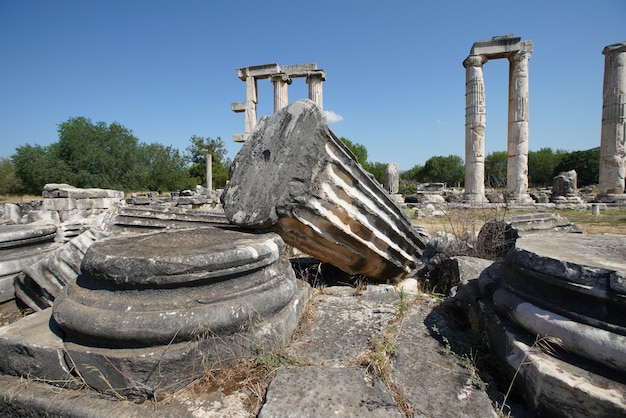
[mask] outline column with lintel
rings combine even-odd
[[[484,171],[484,135],[486,123],[486,112],[483,70],[482,66],[488,59],[482,55],[470,55],[464,60],[463,64],[466,69],[466,82],[465,133],[465,192],[463,200],[467,202],[485,202]]]
[[[605,57],[605,63],[603,93],[603,101],[601,135],[600,164],[600,172],[599,187],[601,195],[623,195],[625,190],[626,164],[626,145],[625,141],[626,131],[626,42],[605,46],[603,53]]]
[[[308,90],[308,98],[314,102],[320,109],[323,109],[323,95],[322,84],[326,79],[326,74],[322,69],[317,71],[311,71],[307,73],[306,81],[309,87]]]
[[[274,88],[274,112],[276,112],[288,105],[288,85],[290,85],[292,81],[290,77],[286,73],[280,72],[282,73],[277,73],[270,76],[270,80],[273,84]]]
[[[528,145],[529,139],[528,120],[529,102],[528,63],[533,46],[531,41],[521,42],[521,49],[509,57],[510,64],[509,81],[508,115],[507,178],[507,201],[519,203],[530,203],[533,201],[528,194]]]

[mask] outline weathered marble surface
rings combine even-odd
[[[319,259],[330,263],[351,274],[360,274],[382,281],[398,279],[415,271],[424,246],[401,209],[392,201],[387,193],[362,168],[348,149],[328,128],[325,117],[319,108],[308,99],[291,104],[271,117],[262,119],[250,139],[242,148],[233,162],[230,180],[222,196],[225,213],[230,222],[246,228],[269,228],[279,233],[286,242]]]
[[[496,357],[500,359],[511,376],[515,374],[529,403],[539,412],[555,416],[618,416],[626,414],[626,382],[623,377],[626,370],[626,289],[626,239],[621,235],[593,235],[558,233],[523,234],[503,260],[484,270],[479,280],[482,298],[474,301],[475,310],[480,311]]]

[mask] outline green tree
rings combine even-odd
[[[0,160],[0,193],[5,195],[10,194],[19,194],[21,191],[21,185],[19,180],[16,175],[15,171],[15,167],[13,163],[10,159],[2,157]]]
[[[494,151],[486,156],[484,161],[485,171],[485,182],[488,187],[497,188],[502,188],[506,187],[507,179],[507,152],[503,151]]]
[[[427,160],[422,171],[421,171],[423,180],[427,182],[443,182],[451,185],[455,185],[464,181],[464,169],[463,160],[461,157],[454,155],[450,155],[446,157],[442,156],[434,156]]]
[[[344,137],[339,138],[350,150],[354,155],[361,166],[365,167],[367,165],[368,153],[366,147],[361,144],[355,143]]]
[[[181,190],[192,187],[191,181],[187,167],[188,163],[188,159],[181,154],[178,150],[171,147],[153,143],[154,144],[141,144],[139,150],[139,159],[140,163],[135,167],[143,172],[136,173],[136,177],[141,180],[143,189],[162,192],[163,191]]]
[[[379,183],[384,184],[385,181],[387,168],[388,164],[380,162],[368,162],[362,167],[367,171],[372,174]]]
[[[599,181],[600,149],[599,147],[587,150],[564,153],[552,176],[558,175],[561,172],[573,170],[577,171],[578,186],[584,186],[597,184]]]
[[[554,151],[548,147],[539,149],[538,151],[530,151],[528,154],[528,170],[529,183],[535,186],[541,186],[546,187],[552,184],[555,170],[564,154],[564,152],[560,150]]]
[[[418,164],[419,165],[414,165],[411,169],[404,171],[400,174],[400,178],[409,182],[419,182],[421,177],[421,173],[424,167]]]
[[[108,125],[104,122],[98,122],[94,124],[86,117],[75,117],[58,125],[59,139],[56,151],[58,157],[66,164],[70,171],[68,182],[77,187],[95,187],[121,189],[136,189],[141,188],[141,179],[136,176],[138,172],[135,166],[138,154],[138,140],[130,130],[115,122]]]
[[[32,145],[28,144],[23,146],[17,147],[16,152],[11,158],[15,168],[15,174],[22,186],[22,192],[30,194],[37,195],[41,194],[44,185],[48,183],[60,183],[67,182],[70,174],[70,170],[63,160],[58,157],[58,146],[56,143],[45,147],[38,145]]]
[[[229,177],[229,169],[232,161],[226,157],[227,151],[220,137],[213,139],[208,137],[206,138],[193,135],[190,139],[191,144],[186,148],[188,157],[191,161],[191,165],[189,172],[192,179],[196,184],[206,185],[206,154],[211,154],[212,158],[212,184],[213,188],[223,188]]]

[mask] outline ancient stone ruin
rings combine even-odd
[[[353,155],[328,127],[322,110],[310,100],[301,100],[262,120],[255,130],[251,139],[242,148],[233,162],[230,179],[222,198],[226,216],[230,222],[245,228],[268,228],[280,234],[286,242],[310,255],[339,267],[349,274],[361,274],[378,281],[398,280],[417,269],[424,245],[401,209],[390,199],[389,195],[356,161]]]
[[[184,402],[162,406],[163,393],[173,397],[197,378],[231,369],[238,361],[287,346],[311,293],[310,283],[296,278],[289,254],[298,253],[345,276],[355,276],[363,284],[320,292],[308,325],[289,349],[306,360],[294,368],[280,367],[262,395],[258,416],[281,416],[306,410],[322,417],[338,410],[353,416],[498,416],[490,403],[506,402],[499,393],[490,400],[472,368],[458,365],[464,358],[441,354],[454,344],[443,331],[451,326],[440,309],[421,303],[407,303],[405,292],[418,292],[416,276],[424,287],[448,296],[441,306],[459,311],[504,370],[502,378],[524,397],[532,414],[548,416],[624,416],[626,412],[626,241],[622,235],[586,235],[564,217],[543,211],[561,202],[581,204],[574,171],[555,177],[551,203],[536,203],[537,213],[501,216],[485,223],[478,235],[462,237],[443,232],[433,239],[409,221],[397,200],[399,168],[390,163],[384,187],[365,171],[328,126],[322,110],[321,86],[326,74],[314,64],[281,67],[275,64],[237,69],[247,88],[246,102],[232,104],[233,111],[246,113],[246,131],[235,138],[245,142],[232,165],[230,180],[224,192],[201,188],[161,196],[154,192],[127,198],[119,191],[75,188],[64,184],[46,184],[41,203],[5,205],[0,234],[0,303],[15,299],[34,312],[0,330],[0,413],[11,415],[23,410],[58,416],[73,415],[75,403],[85,408],[74,415],[111,414],[84,401],[96,398],[85,387],[113,397],[96,399],[141,414],[181,415],[207,413],[236,417],[222,396],[227,389],[212,381],[215,391]],[[507,58],[510,62],[507,206],[527,203],[528,61],[533,43],[509,35],[475,43],[464,64],[467,76],[466,113],[466,192],[458,207],[496,209],[499,203],[486,203],[483,172],[485,111],[482,65],[490,59]],[[606,47],[600,199],[604,208],[620,206],[624,194],[624,153],[623,118],[623,43]],[[413,205],[434,209],[454,207],[444,183],[423,184]],[[256,81],[267,78],[275,84],[275,114],[256,123]],[[288,104],[287,87],[295,77],[307,77],[310,99]],[[372,372],[375,354],[387,349],[388,376]],[[62,407],[54,402],[63,396],[70,400]]]
[[[490,59],[506,58],[510,61],[509,84],[508,145],[507,182],[507,201],[519,203],[532,203],[531,199],[527,192],[528,184],[528,97],[529,93],[528,82],[528,62],[533,49],[532,41],[521,41],[521,38],[510,35],[493,37],[490,41],[482,41],[474,43],[468,56],[463,62],[466,72],[466,97],[465,176],[465,191],[464,200],[468,202],[485,202],[484,175],[486,111],[484,82],[482,66]]]
[[[626,117],[626,41],[606,46],[602,52],[605,56],[601,142],[601,153],[599,185],[602,201],[625,201],[626,155],[626,127],[625,123]]]
[[[246,82],[246,101],[233,103],[231,107],[234,112],[243,112],[245,117],[243,134],[237,134],[233,136],[234,142],[245,142],[250,136],[257,123],[256,107],[258,102],[257,87],[257,79],[268,79],[274,84],[274,113],[288,105],[288,87],[292,82],[293,78],[305,77],[309,87],[308,98],[314,102],[323,109],[323,99],[322,84],[326,77],[326,73],[322,70],[317,68],[317,63],[308,64],[286,65],[281,68],[277,63],[270,64],[251,66],[237,69],[237,75],[241,80]]]

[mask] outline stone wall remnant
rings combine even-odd
[[[524,41],[513,35],[495,36],[490,40],[473,43],[469,56],[462,62],[466,70],[466,91],[465,180],[465,190],[464,201],[472,203],[480,203],[485,202],[484,174],[486,110],[484,77],[482,67],[490,59],[506,58],[510,61],[509,82],[508,125],[507,201],[518,203],[533,203],[528,193],[528,98],[529,94],[528,79],[528,62],[533,49],[532,41]]]
[[[380,281],[399,279],[416,270],[424,245],[402,210],[390,199],[389,195],[358,163],[353,155],[329,128],[322,110],[310,100],[301,100],[290,105],[268,118],[264,118],[234,159],[229,182],[221,198],[226,215],[231,223],[247,228],[268,228],[280,234],[287,243],[350,274],[361,274]]]
[[[600,172],[599,187],[601,195],[623,195],[625,190],[626,164],[626,58],[626,41],[606,46],[602,52],[605,56],[601,139]],[[624,201],[626,197],[621,196]]]
[[[292,79],[305,77],[308,85],[308,98],[314,102],[323,109],[323,100],[322,83],[327,79],[324,70],[318,68],[316,63],[306,64],[286,65],[281,68],[277,63],[240,68],[236,69],[238,78],[246,82],[246,101],[231,103],[231,109],[235,112],[243,112],[245,116],[243,134],[237,134],[232,137],[235,142],[245,142],[250,136],[257,123],[256,107],[258,102],[257,79],[268,79],[274,84],[274,113],[288,105],[288,86],[292,83]]]

